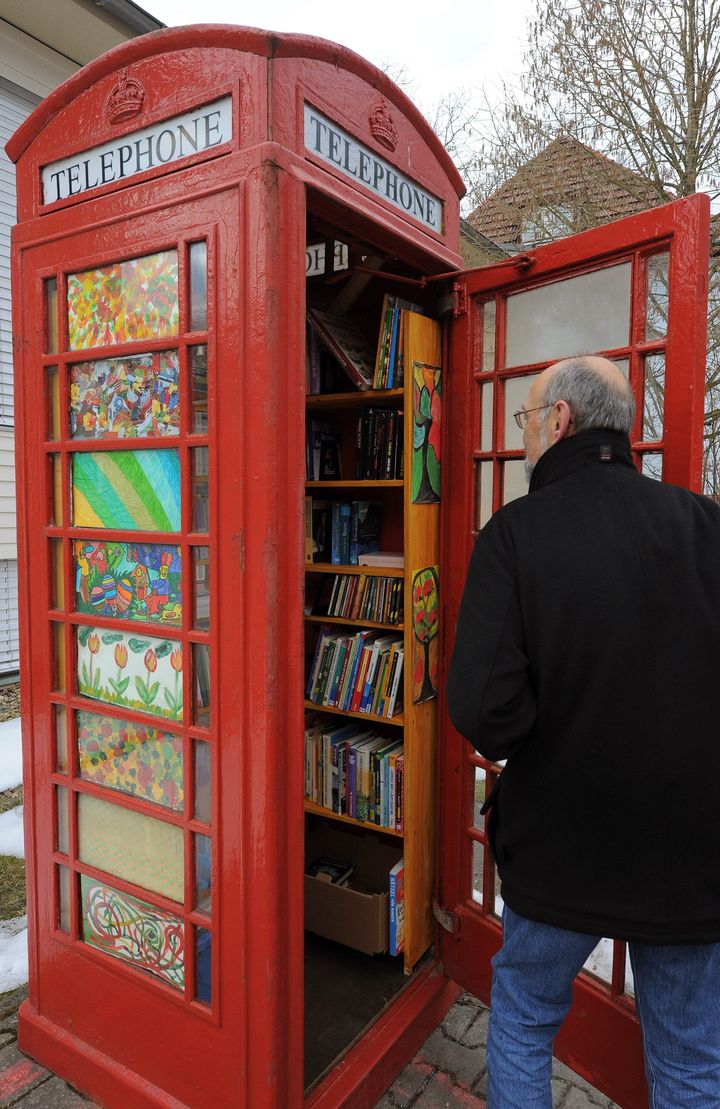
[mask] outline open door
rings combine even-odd
[[[455,318],[450,337],[450,386],[447,393],[447,432],[444,471],[441,581],[444,597],[442,664],[446,674],[467,566],[475,536],[496,508],[525,493],[522,435],[511,418],[526,396],[532,377],[560,358],[579,353],[600,353],[617,362],[628,376],[638,404],[631,445],[637,465],[648,476],[700,490],[701,481],[709,228],[709,198],[697,195],[546,246],[504,262],[459,275],[455,285]],[[489,1001],[492,956],[500,945],[502,904],[480,807],[501,768],[478,756],[453,728],[441,704],[439,783],[440,857],[436,912],[441,960],[448,975],[484,1001]],[[556,1054],[626,1109],[647,1105],[639,1028],[635,1015],[632,977],[623,942],[601,942],[576,983],[573,1007],[556,1042]]]

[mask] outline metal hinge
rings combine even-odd
[[[459,918],[456,913],[443,908],[439,903],[436,897],[433,897],[432,906],[433,915],[438,924],[448,933],[453,934],[459,931]]]
[[[465,281],[454,281],[452,286],[453,296],[453,315],[455,319],[467,312],[467,293]]]

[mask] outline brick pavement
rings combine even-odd
[[[485,1106],[486,1084],[485,1052],[488,1010],[471,995],[465,994],[458,1001],[377,1105],[375,1109],[481,1109]],[[4,1012],[0,1009],[0,1109],[16,1106],[20,1109],[91,1109],[93,1104],[59,1078],[22,1054],[16,1046],[17,1015],[12,1006],[6,1006]],[[554,1064],[553,1089],[553,1107],[557,1109],[621,1109],[556,1060]],[[21,990],[15,1002],[21,1001]]]

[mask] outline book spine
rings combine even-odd
[[[346,811],[347,815],[354,818],[356,811],[356,768],[357,758],[356,749],[349,743],[348,754],[347,791],[347,796]]]
[[[396,874],[394,868],[389,875],[389,954],[393,956],[397,955],[397,893]]]

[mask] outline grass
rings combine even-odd
[[[7,920],[22,916],[25,911],[25,867],[24,860],[9,856],[0,855],[0,920]]]

